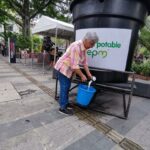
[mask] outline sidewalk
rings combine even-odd
[[[150,106],[150,101],[147,99],[139,97],[133,97],[132,105],[129,114],[129,120],[123,120],[118,118],[80,109],[81,108],[75,107],[75,116],[69,116],[63,115],[58,112],[59,104],[54,100],[55,86],[55,81],[52,77],[52,71],[47,69],[43,75],[42,65],[35,65],[32,67],[29,65],[25,65],[21,63],[9,64],[6,57],[0,56],[0,150],[121,150],[125,149],[132,150],[143,150],[141,149],[150,150],[150,145],[149,141],[150,137],[150,114],[149,110]],[[73,95],[71,98],[76,99]]]

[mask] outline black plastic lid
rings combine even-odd
[[[146,6],[149,14],[150,14],[150,0],[133,0],[136,1],[142,1],[140,2],[145,3]],[[71,3],[70,8],[71,13],[75,4],[76,6],[77,3],[81,3],[83,1],[87,1],[85,0],[75,0]],[[99,0],[101,2],[106,0]]]
[[[70,8],[71,13],[74,6],[75,5],[78,3],[83,2],[81,1],[85,1],[86,0],[82,0],[78,1],[80,0],[75,0],[71,3]]]

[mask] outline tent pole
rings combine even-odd
[[[54,59],[54,63],[56,63],[56,59],[57,51],[56,53],[57,41],[57,36],[58,28],[56,26],[55,35],[55,46]]]
[[[55,36],[55,45],[54,58],[54,65],[56,62],[56,54],[57,40],[57,30],[58,30],[56,25]],[[54,68],[53,71],[52,78],[55,79],[57,78],[57,76]],[[54,67],[54,66],[53,65],[53,67]]]
[[[8,52],[9,58],[8,56],[9,60],[9,64],[10,62],[10,56],[11,58],[10,53],[10,38],[8,38]]]

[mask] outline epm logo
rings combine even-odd
[[[111,41],[113,42],[97,42],[96,45],[96,49],[91,49],[87,51],[87,55],[92,57],[92,58],[96,56],[100,56],[100,57],[104,58],[108,56],[108,49],[111,48],[116,48],[114,49],[118,48],[117,49],[121,48],[121,44],[120,43],[116,41],[117,42]],[[107,47],[107,51],[106,49]]]

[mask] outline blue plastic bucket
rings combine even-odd
[[[80,84],[78,87],[77,98],[77,104],[81,105],[82,106],[86,106],[91,102],[92,98],[94,95],[96,91],[96,89],[90,86],[89,89],[87,85]]]

